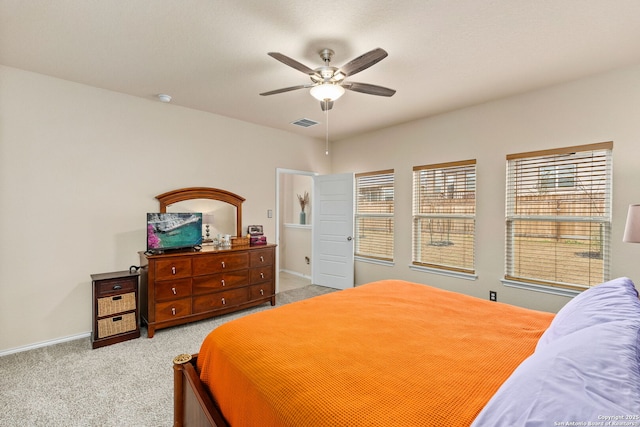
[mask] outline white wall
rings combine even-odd
[[[6,67],[0,67],[0,287],[0,351],[85,334],[91,330],[91,274],[123,270],[140,263],[137,252],[145,249],[145,213],[158,210],[156,195],[181,187],[206,186],[225,189],[246,198],[243,208],[243,224],[263,224],[268,240],[275,241],[275,220],[267,218],[267,209],[275,209],[276,167],[328,173],[329,161],[324,154],[324,142],[169,104],[125,95]]]
[[[500,281],[504,274],[504,230],[505,158],[506,154],[608,141],[613,141],[613,188],[612,277],[628,276],[640,283],[640,245],[621,243],[628,203],[640,203],[640,65],[578,81],[409,123],[336,143],[332,148],[333,173],[363,172],[395,168],[396,219],[395,262],[393,268],[356,262],[356,280],[358,284],[381,278],[398,278],[425,283],[486,298],[491,290],[498,291],[498,300],[541,310],[556,311],[567,302],[567,298],[504,287]],[[471,159],[477,159],[477,229],[476,269],[479,279],[472,281],[413,271],[408,268],[411,262],[412,166]]]
[[[496,290],[500,301],[551,311],[559,309],[568,299],[501,286],[504,264],[504,186],[505,154],[613,140],[614,146],[612,277],[626,275],[640,282],[640,245],[621,243],[627,204],[640,202],[640,65],[579,81],[406,124],[332,144],[330,158],[324,156],[324,142],[181,107],[133,97],[5,67],[0,67],[0,304],[0,351],[83,334],[91,330],[91,274],[125,269],[138,262],[137,251],[145,249],[144,214],[157,209],[156,195],[181,187],[208,186],[226,189],[245,197],[243,224],[263,224],[269,240],[274,241],[275,218],[267,218],[267,209],[275,209],[275,169],[280,168],[327,173],[362,172],[392,168],[396,170],[396,262],[393,268],[356,262],[356,279],[359,284],[383,278],[402,278],[488,298],[488,290]],[[408,270],[411,259],[411,170],[414,165],[469,159],[477,158],[477,280],[469,281]]]

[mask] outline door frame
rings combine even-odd
[[[282,225],[280,220],[281,216],[280,208],[282,195],[280,193],[280,187],[282,183],[282,175],[299,175],[313,177],[320,175],[319,173],[315,172],[297,170],[281,168],[276,168],[276,188],[275,220],[276,224],[275,231],[275,240],[278,245],[278,255],[280,250],[280,237],[282,234],[281,229]],[[276,282],[275,293],[279,292],[280,255],[276,257]],[[313,244],[311,250],[313,252]]]

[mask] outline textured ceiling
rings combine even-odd
[[[0,64],[153,100],[158,93],[171,94],[174,104],[324,139],[325,115],[306,89],[261,98],[258,93],[309,82],[308,76],[269,57],[267,51],[281,52],[314,69],[322,64],[317,51],[327,47],[336,51],[331,65],[339,66],[365,52],[380,46],[390,54],[386,59],[349,79],[394,88],[397,92],[391,99],[347,91],[330,112],[330,133],[333,140],[625,66],[640,63],[640,0],[399,0],[395,1],[209,0],[0,0]],[[301,118],[315,119],[320,125],[302,129],[289,123]]]

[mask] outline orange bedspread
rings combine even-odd
[[[540,336],[552,320],[553,315],[479,299],[423,285],[393,280],[387,280],[321,296],[250,315],[227,323],[214,330],[203,342],[197,361],[201,376],[231,426],[265,427],[270,426],[320,427],[353,426],[434,426],[441,427],[468,426],[493,394],[519,364],[532,353]]]

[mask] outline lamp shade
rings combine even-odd
[[[210,212],[208,213],[203,214],[203,222],[206,224],[213,224],[214,220],[214,214]]]
[[[629,206],[626,224],[624,233],[623,242],[640,243],[640,204],[634,204]]]
[[[310,90],[311,95],[315,98],[320,101],[328,100],[333,101],[339,98],[344,94],[345,90],[342,86],[330,83],[325,83],[312,87]]]

